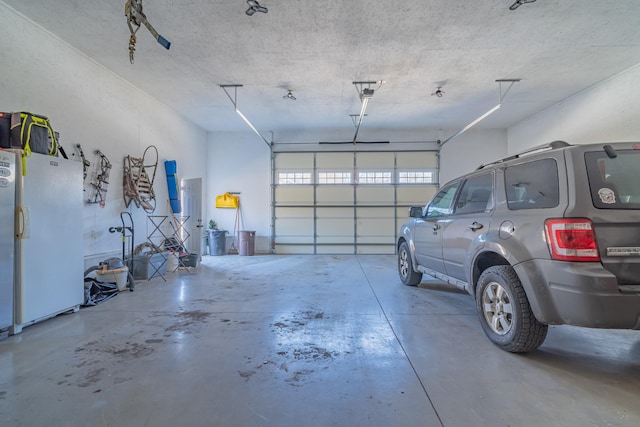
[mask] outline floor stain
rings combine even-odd
[[[153,344],[163,343],[164,339],[152,338],[148,339],[143,343],[135,342],[133,336],[128,339],[121,337],[103,337],[99,340],[94,340],[74,348],[74,358],[76,362],[73,366],[78,372],[65,374],[64,378],[52,379],[59,386],[64,385],[71,386],[74,382],[77,386],[85,388],[100,381],[106,368],[110,378],[114,375],[113,369],[117,364],[147,357],[155,351]],[[114,384],[130,381],[129,377],[115,377],[113,379]],[[105,340],[116,341],[106,343]]]
[[[257,371],[249,370],[247,371],[238,371],[239,375],[244,378],[245,378],[247,382],[250,378],[252,376],[257,373],[255,372]]]
[[[292,385],[297,386],[301,385],[299,383],[308,375],[313,373],[315,371],[311,370],[298,370],[300,371],[295,371],[292,376],[284,380],[286,382],[291,384]]]
[[[74,367],[79,368],[86,366],[95,364],[100,362],[96,360],[91,360],[81,359],[79,363],[75,365],[74,366]]]
[[[312,336],[314,322],[325,319],[325,312],[311,309],[289,315],[272,324],[271,331],[280,338],[278,346],[282,347],[276,353],[278,361],[273,364],[279,369],[271,372],[285,382],[293,386],[302,386],[314,372],[321,371],[328,368],[330,364],[339,356],[349,354],[347,351],[343,352],[329,348],[317,343],[322,341],[322,336],[314,338],[315,343],[308,339]]]
[[[118,345],[107,345],[103,344],[99,345],[97,344],[92,348],[86,348],[82,351],[97,353],[106,353],[121,358],[138,358],[150,355],[154,352],[154,348],[149,346],[137,343],[126,342],[126,343]],[[97,360],[82,360],[80,364],[75,366],[78,367],[97,363],[101,363]],[[152,339],[147,341],[153,341]]]
[[[308,347],[294,349],[293,355],[296,360],[301,360],[316,359],[320,358],[325,359],[332,359],[340,354],[337,352],[329,352],[324,348],[318,347],[313,344],[309,344],[305,343]]]
[[[185,333],[189,333],[194,331],[191,328],[191,327],[200,323],[205,323],[212,313],[207,312],[200,310],[194,310],[190,311],[179,312],[173,316],[181,320],[179,322],[169,327],[165,328],[165,332],[172,332],[177,331]]]
[[[100,381],[101,379],[101,375],[105,368],[100,368],[90,371],[85,377],[85,381],[77,384],[80,387],[87,387],[91,385]]]
[[[202,311],[200,310],[195,310],[191,311],[181,312],[176,316],[189,319],[189,321],[193,322],[198,321],[202,321],[209,317],[212,313]]]

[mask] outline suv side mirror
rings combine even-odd
[[[411,206],[409,210],[409,216],[412,218],[422,218],[423,216],[423,208],[419,206]]]

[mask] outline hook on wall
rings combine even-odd
[[[249,7],[246,11],[246,15],[250,16],[254,15],[255,12],[267,13],[268,12],[268,8],[260,5],[258,1],[254,0],[247,0],[247,5],[248,3]]]
[[[445,91],[443,91],[441,86],[438,86],[436,90],[432,93],[431,92],[431,96],[442,97],[444,96]]]

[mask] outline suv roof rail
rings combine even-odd
[[[557,140],[550,143],[537,146],[530,148],[516,154],[485,164],[481,164],[476,170],[482,169],[487,166],[502,163],[511,160],[519,158],[523,155],[545,150],[553,150],[567,147],[572,145],[564,141]]]

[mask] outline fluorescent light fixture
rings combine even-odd
[[[477,124],[478,123],[497,110],[501,107],[501,104],[497,104],[497,105],[467,125],[462,129],[442,142],[441,146],[442,145],[453,139],[466,131]]]
[[[236,107],[235,110],[236,112],[245,122],[257,135],[263,139],[265,143],[270,146],[270,144],[268,140],[258,131],[244,114]]]
[[[271,144],[269,142],[255,127],[249,120],[237,107],[237,88],[243,86],[239,84],[230,84],[228,85],[220,85],[220,86],[228,97],[234,106],[235,111],[252,130],[271,148]],[[227,90],[227,88],[232,88],[230,87],[234,88],[234,97],[232,97]]]
[[[461,132],[463,132],[467,130],[488,116],[494,112],[501,107],[501,104],[497,104],[496,106],[491,109],[481,116],[470,123],[464,128],[463,128]]]
[[[362,101],[361,112],[360,112],[357,124],[355,133],[353,139],[353,144],[356,144],[357,140],[357,138],[360,126],[365,115],[365,113],[370,97],[363,97]]]
[[[442,142],[441,145],[442,146],[448,142],[466,131],[475,125],[500,108],[503,100],[507,94],[514,84],[520,81],[520,79],[500,79],[495,81],[499,84],[499,103],[494,107],[467,125],[462,129],[451,136]],[[503,93],[502,86],[503,83],[509,83],[509,85]]]
[[[363,98],[362,102],[361,109],[358,119],[357,125],[360,126],[365,115],[365,112],[370,98]]]

